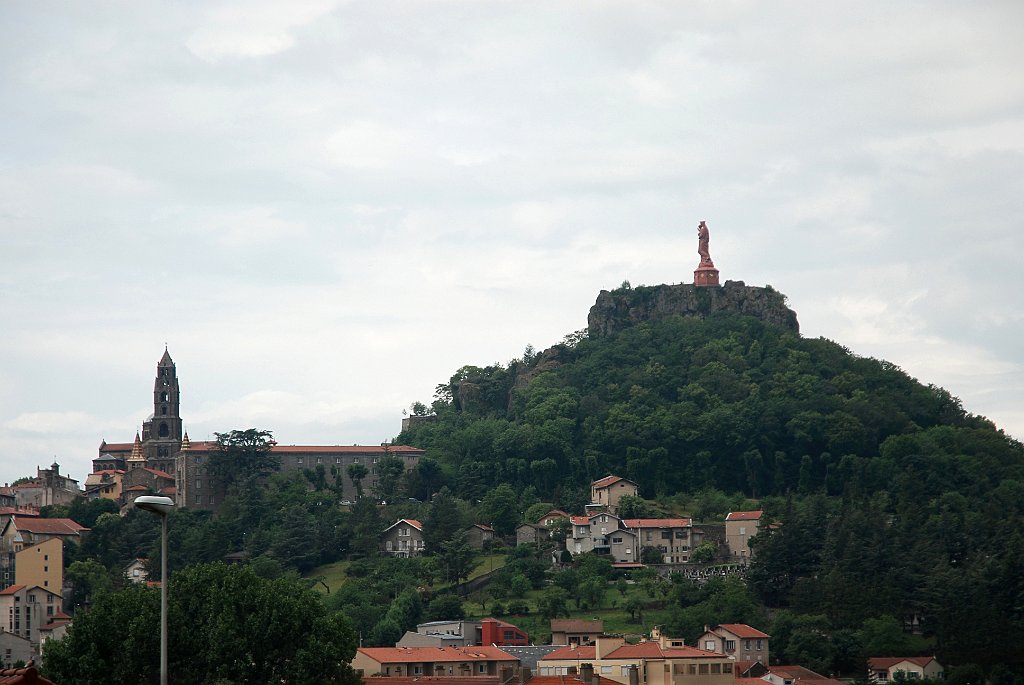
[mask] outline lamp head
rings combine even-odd
[[[161,516],[167,516],[174,508],[174,502],[171,498],[164,496],[140,496],[134,500],[134,506],[139,508]]]

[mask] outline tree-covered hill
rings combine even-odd
[[[940,387],[922,384],[888,362],[858,356],[833,341],[806,338],[751,317],[721,311],[703,319],[675,317],[641,323],[607,337],[589,338],[578,333],[543,353],[484,368],[464,366],[436,394],[433,420],[414,422],[397,440],[422,447],[453,476],[458,494],[470,500],[502,481],[520,488],[534,486],[540,496],[571,507],[587,495],[582,489],[593,479],[613,472],[639,482],[643,496],[653,497],[710,486],[755,497],[796,493],[884,490],[910,468],[923,471],[918,487],[959,490],[966,495],[980,495],[1006,478],[1024,479],[1024,449],[983,418],[967,414],[959,400]]]

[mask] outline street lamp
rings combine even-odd
[[[174,510],[174,503],[171,498],[164,496],[140,496],[134,500],[134,504],[137,508],[145,510],[158,515],[161,519],[161,614],[160,637],[161,646],[160,685],[167,685],[168,681],[167,606],[167,523],[168,515]]]

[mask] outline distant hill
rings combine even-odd
[[[836,342],[799,336],[796,316],[778,291],[731,282],[720,288],[695,288],[692,284],[603,290],[589,315],[590,334],[579,333],[550,348],[501,365],[462,368],[438,388],[434,421],[413,422],[398,441],[423,447],[453,475],[458,493],[471,499],[502,481],[521,489],[533,485],[541,496],[569,506],[586,495],[579,490],[593,479],[613,472],[634,479],[648,497],[711,486],[756,497],[793,492],[840,494],[849,487],[883,489],[901,467],[894,451],[899,439],[942,427],[960,433],[959,443],[1001,452],[989,480],[1020,473],[1024,457],[1020,445],[997,431],[987,419],[966,413],[958,399],[942,388],[920,383],[889,362],[860,357]]]

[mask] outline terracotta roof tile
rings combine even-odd
[[[914,656],[912,657],[882,657],[868,658],[868,667],[873,670],[886,670],[902,662],[910,662],[923,668],[936,659],[931,656]]]
[[[716,628],[722,628],[726,630],[740,638],[749,638],[753,639],[764,638],[769,638],[769,635],[746,624],[719,624]]]
[[[663,528],[690,527],[692,522],[690,518],[661,518],[657,519],[653,518],[641,519],[623,519],[623,524],[630,528]]]
[[[763,510],[759,510],[755,511],[730,512],[725,519],[727,521],[752,520],[759,520],[763,514]]]
[[[490,646],[474,646],[460,647],[448,646],[446,647],[394,647],[360,648],[357,650],[378,663],[437,662],[486,661],[518,661],[518,659],[496,647]]]
[[[600,489],[607,487],[621,481],[627,482],[635,485],[637,484],[632,481],[618,476],[610,475],[593,482],[591,487]]]
[[[84,531],[90,530],[68,518],[31,518],[23,519],[15,517],[14,522],[17,529],[26,531],[35,534],[72,535],[77,535]]]

